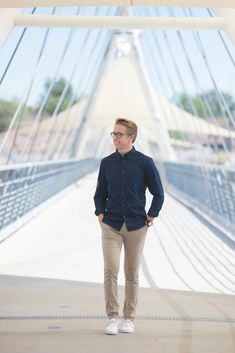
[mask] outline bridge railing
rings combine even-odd
[[[66,188],[97,168],[99,161],[92,159],[88,159],[84,160],[68,160],[60,162],[51,162],[35,163],[0,167],[0,230],[11,224],[13,222],[60,191]]]
[[[234,236],[235,241],[235,171],[227,170],[221,167],[206,166],[200,167],[199,165],[185,164],[166,162],[168,163],[164,163],[166,176],[169,188],[180,195],[185,199],[195,206],[212,219],[218,224],[230,231]]]

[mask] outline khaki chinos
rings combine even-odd
[[[138,298],[139,276],[139,270],[142,253],[148,228],[147,225],[141,228],[133,231],[128,231],[124,222],[120,231],[117,230],[101,221],[102,235],[102,244],[104,263],[104,286],[105,296],[106,312],[109,318],[118,317],[119,315],[118,288],[118,275],[120,264],[120,257],[123,244],[124,246],[124,261],[125,283],[125,298],[123,312],[124,318],[134,320]]]

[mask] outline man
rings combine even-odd
[[[123,311],[124,318],[124,322],[121,328],[121,332],[129,333],[134,332],[134,320],[138,296],[138,276],[141,257],[148,227],[152,225],[154,218],[157,217],[164,201],[164,194],[162,184],[158,172],[152,159],[134,149],[133,144],[137,136],[137,126],[133,121],[121,118],[116,120],[114,130],[111,134],[117,151],[102,159],[99,172],[97,185],[94,197],[95,207],[95,213],[98,217],[102,231],[102,244],[104,263],[104,283],[106,310],[109,320],[105,328],[105,333],[114,335],[118,333],[119,327],[119,309],[117,280],[119,268],[122,245],[124,245],[125,257],[124,263],[125,281],[125,299]],[[148,188],[153,197],[150,209],[146,215],[145,206],[146,200],[145,196],[146,188]]]

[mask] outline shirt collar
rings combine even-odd
[[[133,145],[132,148],[129,152],[128,152],[123,155],[125,156],[123,156],[119,153],[118,149],[116,149],[116,153],[119,158],[127,158],[131,159],[133,158],[136,151]]]

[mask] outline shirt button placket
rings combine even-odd
[[[121,183],[121,187],[122,203],[122,211],[124,219],[125,217],[125,159],[123,159],[122,162],[122,170]]]

